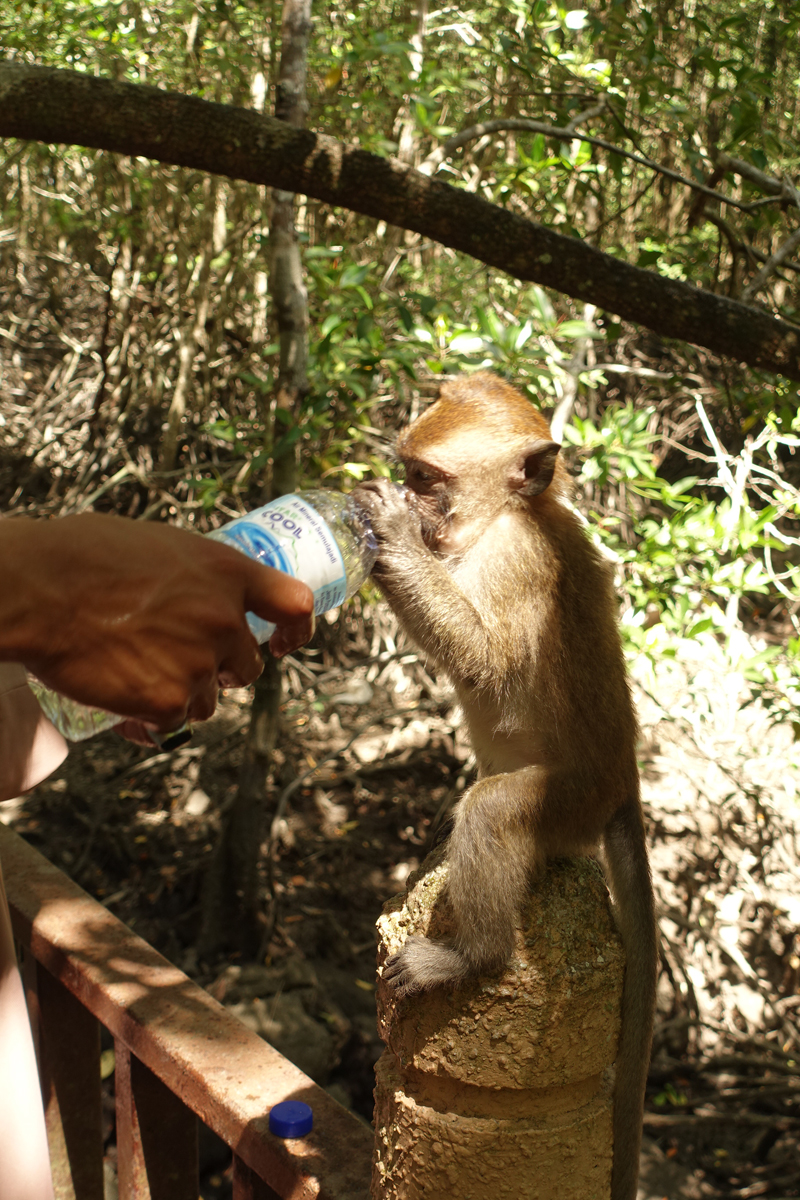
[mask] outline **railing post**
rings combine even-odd
[[[256,1175],[238,1156],[234,1154],[233,1161],[233,1185],[232,1200],[280,1200],[278,1193]]]
[[[103,1153],[99,1023],[83,1005],[41,965],[36,966],[36,989],[38,1000],[38,1040],[39,1062],[54,1189],[56,1200],[103,1200]]]
[[[120,1040],[115,1039],[115,1083],[119,1200],[197,1200],[199,1193],[197,1119],[173,1092],[136,1058]]]

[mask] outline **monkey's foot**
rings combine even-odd
[[[383,977],[399,997],[444,985],[458,986],[470,972],[463,958],[453,947],[418,936],[408,938],[399,952],[389,957],[384,964]]]

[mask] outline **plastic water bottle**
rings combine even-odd
[[[314,592],[316,615],[339,606],[362,586],[376,562],[378,547],[368,516],[352,496],[331,490],[311,489],[285,496],[232,521],[207,536],[230,545],[256,560],[303,580]],[[47,718],[69,741],[81,741],[120,723],[124,717],[81,704],[50,689],[29,674],[29,684]],[[276,626],[248,612],[248,625],[259,643],[268,641]],[[167,735],[150,734],[164,749],[173,749],[191,736],[186,728]]]
[[[235,519],[208,536],[242,551],[251,558],[301,579],[314,591],[316,615],[338,607],[358,590],[371,572],[377,558],[378,544],[365,511],[351,495],[320,489],[312,489],[298,493],[286,495],[242,517]],[[276,626],[250,613],[246,619],[258,642],[268,641]]]

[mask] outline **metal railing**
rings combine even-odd
[[[0,857],[35,1028],[57,1200],[104,1200],[100,1034],[101,1023],[114,1036],[118,1187],[120,1200],[198,1200],[197,1117],[233,1150],[233,1200],[366,1200],[369,1190],[372,1135],[368,1128],[267,1043],[251,1031],[11,830],[0,824]],[[301,1099],[314,1109],[314,1131],[305,1138],[287,1141],[270,1135],[267,1116],[272,1105],[287,1099]]]

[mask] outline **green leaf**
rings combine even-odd
[[[320,329],[321,338],[325,338],[336,329],[341,327],[344,323],[340,315],[332,312],[323,322]]]
[[[352,264],[345,268],[340,277],[339,283],[342,288],[354,287],[363,282],[369,274],[370,269],[370,265],[360,265]]]

